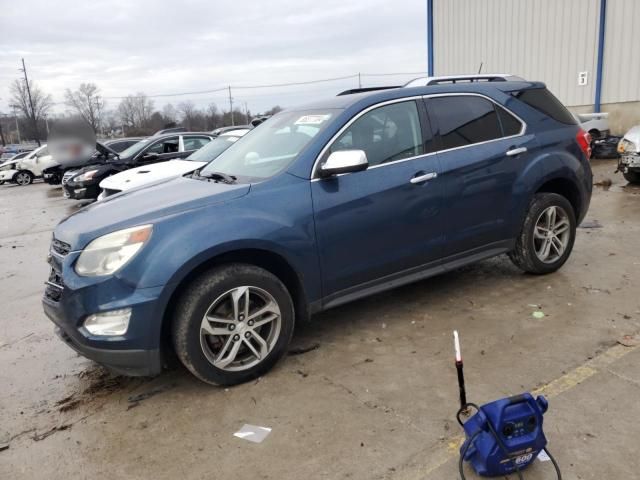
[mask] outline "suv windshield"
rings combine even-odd
[[[217,157],[239,139],[242,136],[230,135],[223,135],[216,138],[203,147],[188,156],[185,160],[201,162],[209,162]]]
[[[203,176],[218,172],[234,177],[241,181],[262,180],[272,177],[289,166],[314,137],[328,125],[330,119],[336,115],[336,110],[314,110],[310,111],[293,111],[280,113],[259,126],[245,139],[229,148],[207,165],[201,172]]]

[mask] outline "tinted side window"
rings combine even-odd
[[[497,115],[492,102],[484,98],[473,96],[447,96],[433,98],[428,101],[430,113],[436,117],[442,142],[442,149],[448,149],[500,138],[502,134]]]
[[[370,166],[386,163],[423,154],[424,148],[417,105],[413,100],[384,106],[372,110],[356,120],[331,146],[330,151],[357,149],[365,151]]]
[[[495,105],[495,108],[498,114],[502,128],[503,132],[503,136],[510,136],[519,134],[522,129],[522,123],[516,118],[502,107]]]
[[[512,93],[512,95],[539,111],[561,123],[570,124],[576,124],[577,122],[573,116],[564,106],[550,91],[545,88],[535,88]]]
[[[185,151],[196,150],[200,149],[200,148],[208,143],[211,139],[208,137],[184,137],[183,141],[184,143],[184,147]]]
[[[147,149],[145,153],[152,153],[161,154],[170,153],[174,153],[179,151],[179,144],[178,137],[172,137],[156,143]]]

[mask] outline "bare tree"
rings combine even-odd
[[[53,105],[53,101],[51,95],[44,93],[34,82],[30,81],[28,86],[31,94],[31,98],[33,109],[30,108],[29,96],[26,82],[21,80],[14,80],[10,87],[11,96],[9,106],[21,112],[23,116],[29,120],[31,125],[37,125],[40,120],[44,119],[45,115]],[[31,132],[33,138],[37,136],[36,129]],[[39,139],[35,138],[34,139],[39,141]]]
[[[185,101],[178,104],[178,110],[182,117],[183,126],[185,126],[188,130],[192,130],[193,128],[194,121],[198,113],[197,109],[192,101]]]
[[[65,99],[65,104],[75,109],[80,116],[93,128],[94,132],[98,132],[102,119],[105,104],[104,100],[100,94],[99,88],[93,83],[82,83],[76,91],[66,90]]]
[[[167,104],[163,107],[162,114],[166,123],[169,123],[176,122],[177,118],[177,112],[175,107],[170,103],[168,104]]]
[[[221,121],[217,105],[214,103],[210,103],[207,107],[206,111],[207,115],[207,122],[208,128],[212,130],[216,128]]]
[[[148,98],[144,93],[138,93],[135,95],[130,95],[122,99],[118,107],[117,111],[123,125],[135,130],[143,129],[148,126],[152,115],[154,106],[153,101]]]

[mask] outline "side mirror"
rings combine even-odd
[[[366,154],[363,150],[343,150],[331,153],[325,162],[320,166],[320,176],[325,178],[335,175],[366,170],[368,167],[368,162]]]

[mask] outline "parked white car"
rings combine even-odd
[[[628,182],[636,184],[640,184],[640,124],[633,127],[623,136],[618,145],[618,152],[620,156],[618,167],[618,171],[621,171]]]
[[[48,150],[47,145],[45,144],[31,152],[23,158],[19,159],[13,168],[0,171],[0,182],[14,182],[22,186],[31,184],[35,178],[42,176],[43,170],[54,164],[52,157]]]
[[[206,145],[185,158],[172,160],[133,168],[105,178],[99,185],[102,191],[97,200],[99,200],[124,191],[143,186],[157,181],[190,173],[204,166],[219,155],[248,132],[250,128],[243,128],[228,131],[220,135]]]
[[[590,134],[594,140],[600,138],[606,137],[609,133],[609,123],[608,121],[609,113],[605,112],[595,113],[576,114],[574,115],[580,124],[582,129]]]

